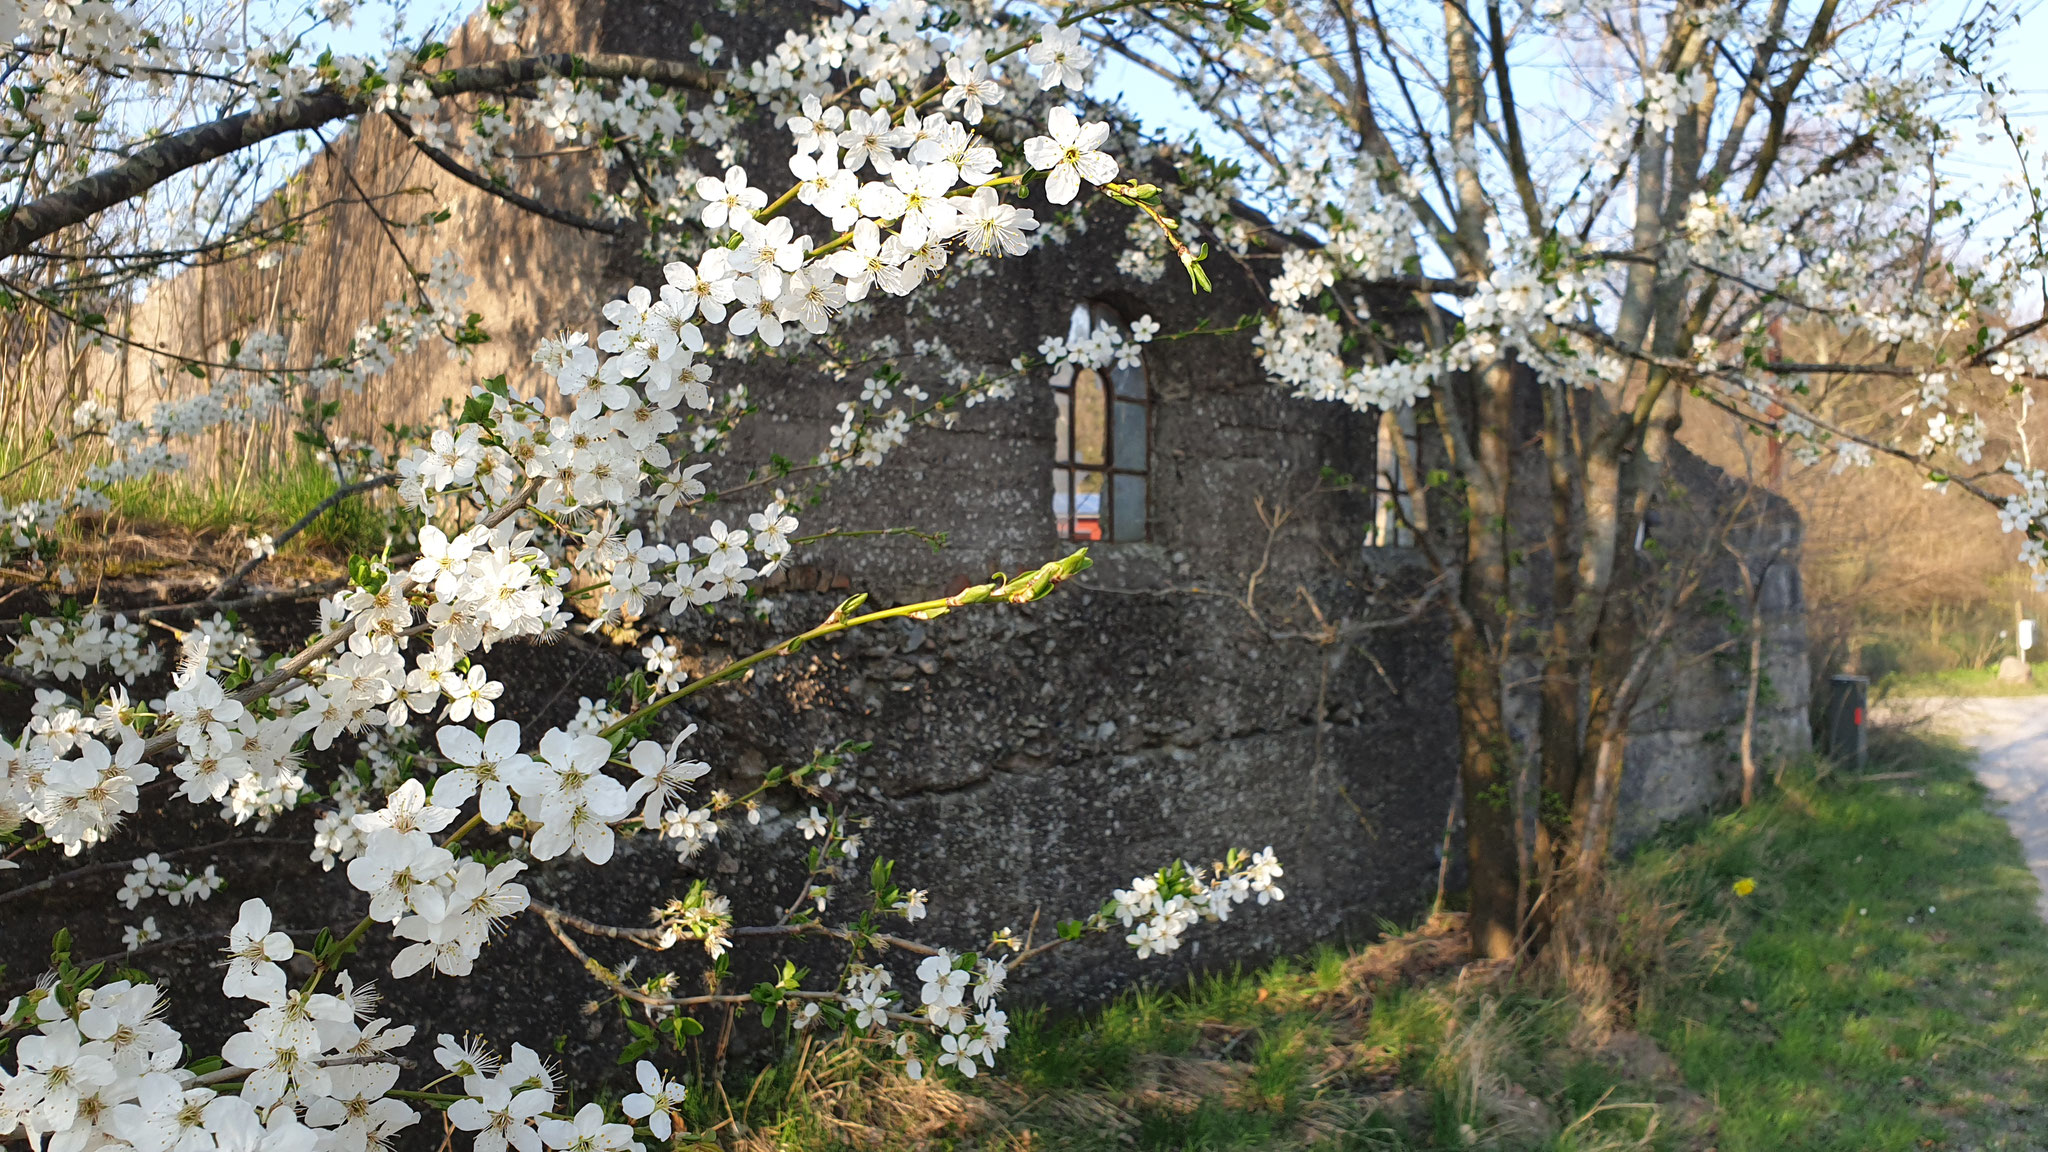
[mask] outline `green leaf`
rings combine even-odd
[[[351,582],[364,589],[373,593],[381,591],[387,581],[388,573],[373,562],[359,555],[350,555],[349,566]]]
[[[1183,258],[1184,265],[1190,276],[1193,292],[1200,293],[1212,291],[1212,285],[1201,263],[1208,257],[1208,247],[1205,243],[1198,252]]]
[[[489,393],[468,397],[458,419],[459,423],[489,426],[490,416],[494,406],[494,399]]]

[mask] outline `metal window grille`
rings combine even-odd
[[[1124,542],[1146,540],[1149,520],[1149,388],[1143,362],[1127,368],[1110,365],[1100,370],[1062,364],[1050,381],[1057,407],[1055,454],[1052,471],[1053,513],[1060,537],[1071,540]],[[1121,318],[1103,304],[1077,304],[1070,318],[1069,344],[1081,343],[1103,327],[1123,334]]]

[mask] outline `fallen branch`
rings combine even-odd
[[[273,539],[270,550],[256,552],[224,580],[200,605],[215,604],[224,596],[237,590],[252,571],[312,524],[323,514],[350,496],[394,485],[398,480],[397,473],[388,473],[376,477],[340,486]]]

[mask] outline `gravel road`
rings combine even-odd
[[[1979,751],[1978,773],[2020,842],[2027,861],[2043,891],[2037,905],[2048,919],[2048,696],[1986,698],[1932,698],[1890,702],[1872,709],[1874,722],[1924,722],[1959,739]]]

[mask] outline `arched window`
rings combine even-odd
[[[1142,359],[1127,359],[1124,367],[1112,355],[1102,369],[1063,364],[1051,380],[1057,411],[1056,444],[1052,473],[1053,509],[1057,530],[1063,539],[1091,541],[1141,541],[1147,536],[1149,437],[1149,391]],[[1106,335],[1121,347],[1126,332],[1116,313],[1101,304],[1080,304],[1072,312],[1067,340],[1070,347]]]

